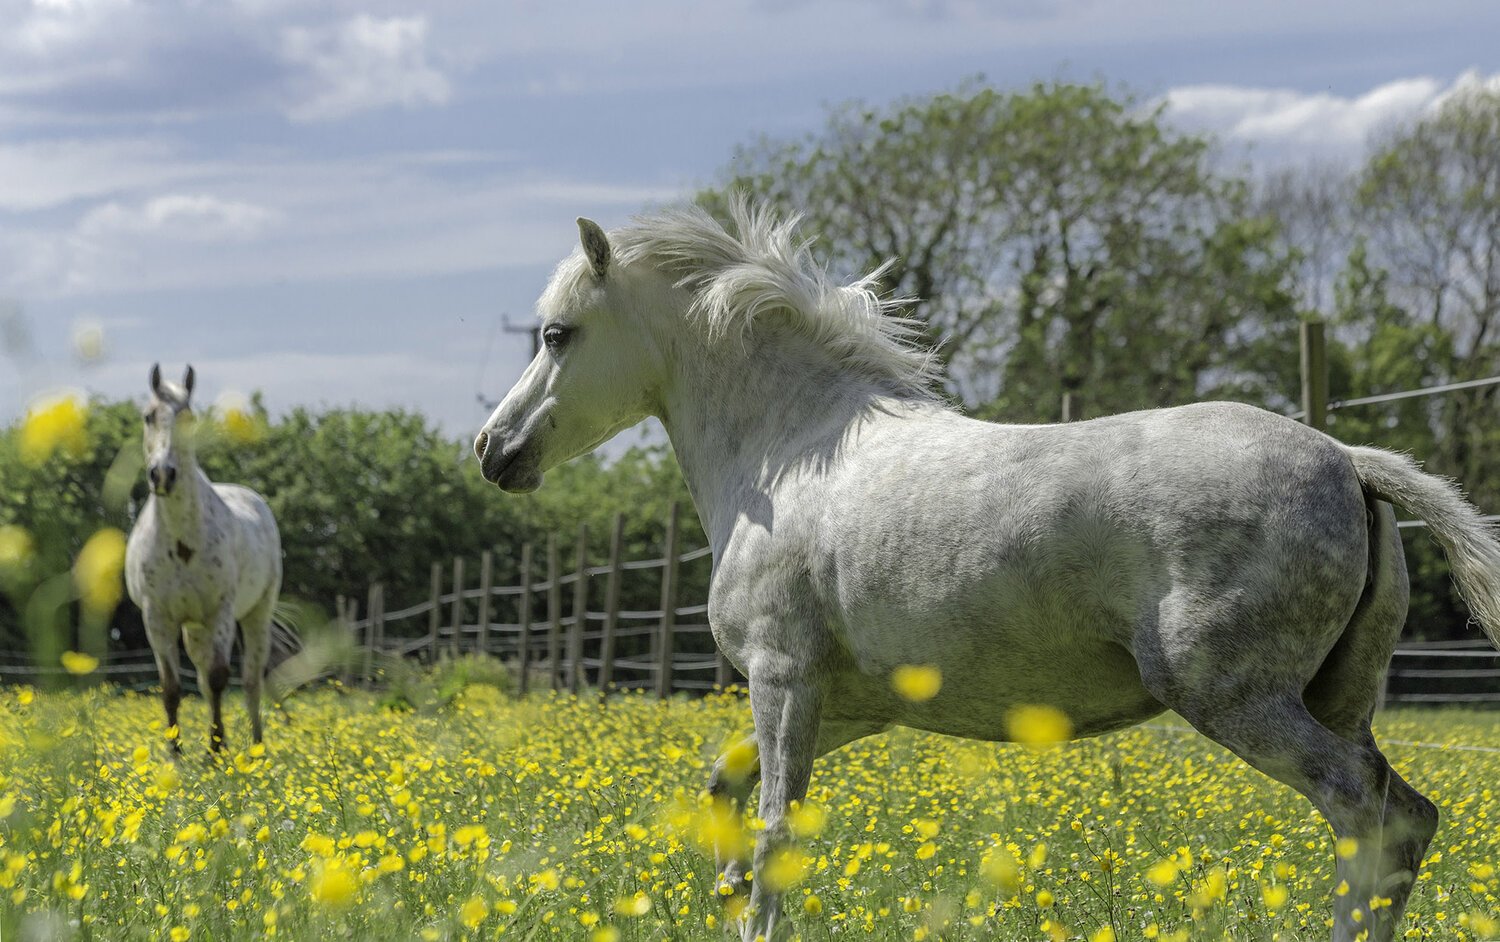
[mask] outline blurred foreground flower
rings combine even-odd
[[[74,324],[72,332],[72,343],[74,354],[80,362],[91,363],[100,359],[104,351],[104,332],[102,324],[94,320],[80,320]]]
[[[1044,705],[1020,705],[1008,711],[1006,718],[1010,741],[1028,745],[1046,745],[1067,741],[1072,737],[1073,729],[1071,721],[1065,713],[1053,707]]]
[[[80,552],[74,567],[74,579],[85,610],[94,615],[109,615],[118,604],[123,594],[122,575],[126,543],[126,537],[119,529],[105,528],[96,532],[87,542]]]
[[[0,575],[18,572],[27,566],[35,553],[35,545],[30,533],[23,527],[11,524],[0,526]]]
[[[215,402],[214,411],[220,431],[227,439],[236,444],[252,444],[261,440],[265,434],[264,423],[244,397],[236,393],[225,393]]]
[[[33,404],[21,424],[20,449],[22,460],[33,466],[41,465],[60,449],[73,457],[81,457],[87,449],[86,423],[88,410],[86,401],[78,393],[68,392],[41,399]]]
[[[891,684],[896,693],[910,702],[924,702],[935,697],[941,688],[942,678],[940,669],[932,665],[900,665],[891,673]]]
[[[89,674],[96,670],[99,664],[98,658],[87,654],[73,651],[67,651],[62,654],[60,660],[63,667],[71,674],[80,676]]]

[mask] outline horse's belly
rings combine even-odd
[[[927,700],[911,701],[893,684],[893,672],[850,671],[842,676],[830,701],[859,704],[864,712],[887,715],[892,723],[944,734],[991,741],[1009,741],[1018,737],[1013,725],[1018,707],[1047,706],[1066,715],[1074,738],[1096,735],[1138,723],[1166,709],[1144,687],[1136,662],[1127,650],[1115,643],[1082,639],[1056,644],[1005,644],[998,640],[986,650],[934,652],[912,663],[936,670],[941,683],[935,696]]]

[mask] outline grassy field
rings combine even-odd
[[[545,696],[517,702],[476,684],[439,709],[402,713],[383,709],[371,695],[320,690],[292,701],[293,726],[273,717],[264,750],[233,750],[220,762],[207,758],[205,705],[184,704],[182,763],[170,763],[155,699],[105,690],[54,695],[12,687],[0,693],[0,939],[525,939],[634,940],[723,938],[724,915],[701,844],[712,830],[730,828],[699,804],[707,768],[720,746],[749,725],[746,703],[733,695],[663,704],[634,695],[608,701]],[[1334,849],[1325,828],[1306,801],[1165,719],[1159,726],[1042,750],[968,742],[901,731],[857,743],[820,763],[800,825],[807,854],[778,862],[803,939],[1323,939]],[[1378,730],[1397,769],[1440,804],[1444,821],[1411,907],[1409,938],[1500,938],[1500,755],[1391,742],[1500,747],[1500,714],[1402,711],[1385,714]],[[239,702],[230,702],[231,741],[243,745],[247,729]]]

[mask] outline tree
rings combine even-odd
[[[523,497],[503,495],[481,478],[465,443],[447,438],[419,415],[400,411],[298,410],[272,421],[257,400],[237,430],[217,416],[201,422],[198,458],[211,480],[249,485],[266,496],[278,520],[284,551],[283,598],[300,600],[327,611],[339,593],[361,599],[370,583],[382,581],[393,609],[428,597],[430,564],[463,556],[474,562],[484,550],[495,550],[495,584],[516,582],[522,542],[544,543],[549,533],[558,533],[567,547],[580,522],[589,524],[591,559],[604,560],[616,511],[626,513],[625,559],[659,556],[666,510],[674,500],[690,508],[686,486],[666,449],[634,449],[611,463],[591,456],[550,471],[547,488]],[[132,403],[94,403],[88,409],[79,448],[58,450],[39,463],[23,458],[20,423],[0,433],[0,526],[25,535],[28,558],[24,566],[10,566],[7,545],[0,545],[0,651],[28,650],[39,634],[54,648],[72,634],[67,575],[84,542],[104,525],[128,531],[147,493],[141,481],[140,415]],[[115,611],[112,626],[118,647],[132,648],[146,645],[137,611],[127,601]],[[37,631],[24,632],[21,619],[45,584],[63,589]],[[631,579],[624,586],[623,605],[637,610],[655,608],[660,598],[650,580]],[[684,598],[703,598],[707,589],[707,568],[685,571]],[[682,548],[704,545],[696,516],[683,513]]]
[[[1091,415],[1223,394],[1275,402],[1293,385],[1295,302],[1288,290],[1292,258],[1276,245],[1274,224],[1251,213],[1245,186],[1212,172],[1207,140],[1173,131],[1153,112],[1095,86],[1051,84],[1012,94],[981,86],[899,103],[885,110],[852,104],[834,112],[825,131],[799,142],[764,142],[738,152],[724,186],[701,195],[709,209],[721,209],[731,193],[742,190],[789,212],[802,213],[836,268],[865,272],[893,258],[882,287],[912,302],[949,368],[950,392],[983,415],[1023,420],[1056,418],[1060,396],[1067,392]]]
[[[1360,177],[1357,199],[1372,264],[1387,272],[1391,297],[1447,339],[1434,380],[1461,381],[1500,374],[1500,92],[1472,88],[1449,99],[1436,113],[1390,138],[1372,157]],[[1433,459],[1436,467],[1461,479],[1491,504],[1500,493],[1500,482],[1487,472],[1500,460],[1500,390],[1493,386],[1448,394],[1437,401],[1439,434]]]

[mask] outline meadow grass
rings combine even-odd
[[[710,837],[736,838],[734,823],[712,813],[701,793],[713,756],[750,725],[746,702],[734,694],[662,703],[637,695],[507,699],[492,687],[474,684],[438,710],[394,713],[369,694],[324,688],[291,702],[292,726],[273,714],[264,749],[249,749],[241,703],[227,705],[232,748],[217,761],[207,755],[207,710],[196,698],[183,704],[183,760],[172,763],[155,698],[103,688],[65,693],[0,689],[0,939],[569,939],[589,940],[722,939],[726,915],[705,849]],[[1334,859],[1333,841],[1307,802],[1168,718],[1146,728],[1044,749],[970,742],[900,730],[854,744],[819,762],[806,806],[794,817],[805,851],[776,862],[802,939],[1324,939]],[[1383,714],[1376,729],[1397,769],[1440,806],[1444,818],[1406,920],[1408,938],[1500,938],[1500,753],[1394,744],[1389,741],[1500,747],[1500,713],[1401,710]]]

